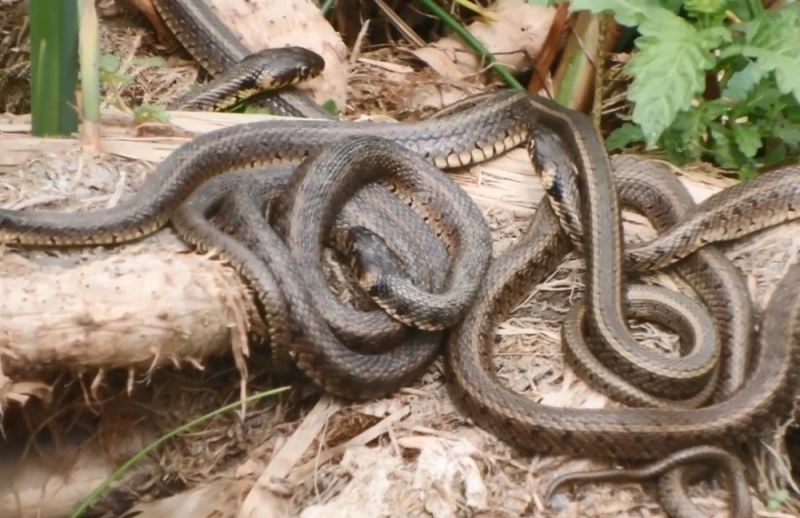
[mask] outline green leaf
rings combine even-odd
[[[320,106],[329,113],[334,116],[339,116],[339,109],[334,99],[328,99]]]
[[[717,123],[712,123],[709,127],[713,143],[710,150],[716,161],[721,167],[733,169],[740,168],[742,164],[747,163],[746,157],[741,154],[733,136],[733,132],[721,124]]]
[[[777,491],[770,497],[767,505],[767,509],[773,512],[778,511],[782,507],[783,503],[787,501],[789,497],[789,493],[786,489],[782,489]]]
[[[713,14],[722,11],[726,6],[726,0],[685,0],[684,5],[688,11],[695,13]]]
[[[800,126],[796,125],[789,125],[791,126],[782,125],[775,128],[773,135],[785,143],[794,146],[800,144]]]
[[[724,99],[716,99],[702,103],[698,111],[698,120],[705,124],[708,124],[718,119],[729,111],[730,107],[728,102]]]
[[[754,88],[764,77],[769,71],[756,62],[750,62],[742,69],[732,74],[726,86],[722,91],[723,96],[737,100],[743,100],[752,92]]]
[[[120,58],[112,54],[104,54],[106,53],[100,55],[98,63],[101,71],[109,73],[115,73],[119,70],[121,63]]]
[[[664,131],[674,120],[678,112],[689,108],[694,98],[705,90],[705,72],[713,68],[717,62],[710,51],[731,36],[722,26],[700,31],[681,18],[670,13],[660,17],[658,21],[647,21],[638,28],[643,35],[636,42],[638,52],[626,67],[634,79],[628,91],[628,98],[636,104],[632,120],[641,126],[648,145],[653,145]]]
[[[163,58],[159,56],[145,56],[143,57],[137,57],[132,60],[133,65],[139,67],[143,67],[147,68],[151,67],[158,68],[166,68],[167,64]]]
[[[775,142],[773,143],[768,143],[766,147],[766,151],[764,157],[765,163],[770,164],[782,161],[788,156],[787,146],[780,142]]]
[[[749,158],[755,157],[762,144],[761,136],[758,127],[754,125],[734,123],[732,131],[734,140],[740,152],[745,156]]]
[[[644,136],[640,128],[634,124],[630,123],[625,123],[613,131],[606,139],[606,148],[608,151],[621,150],[625,148],[629,145],[635,142],[639,142],[644,140]]]
[[[631,120],[612,132],[605,141],[609,152],[643,140],[648,146],[659,145],[670,160],[677,163],[699,159],[711,159],[722,167],[738,169],[741,177],[753,176],[761,166],[800,152],[800,37],[800,2],[792,2],[777,10],[767,10],[753,0],[572,0],[571,11],[612,12],[620,24],[637,27],[640,35],[635,41],[635,52],[625,71],[633,78],[626,96],[635,105]],[[717,99],[705,99],[706,78],[712,75],[721,79],[722,96]],[[729,12],[745,22],[730,23]],[[678,15],[682,6],[688,14],[685,18]]]
[[[659,4],[664,8],[669,10],[674,13],[677,13],[680,9],[683,3],[683,0],[659,0]]]
[[[601,13],[609,11],[613,12],[615,19],[623,25],[632,26],[638,25],[647,19],[659,15],[659,11],[675,16],[669,11],[659,6],[655,0],[573,0],[570,3],[570,11],[581,11],[585,10],[594,13]]]
[[[800,103],[800,47],[797,43],[800,39],[800,9],[794,4],[777,12],[765,11],[761,16],[743,25],[746,42],[741,48],[741,55],[756,59],[759,67],[766,71],[774,72],[776,83],[782,93],[791,93]]]
[[[678,113],[673,123],[662,135],[659,142],[666,152],[668,158],[671,162],[679,164],[698,159],[705,150],[704,145],[707,124],[703,122],[701,110],[687,110]]]
[[[169,115],[165,106],[157,105],[150,105],[145,103],[133,109],[134,121],[137,123],[141,123],[154,121],[158,122],[167,123],[169,120]]]
[[[756,164],[752,163],[743,164],[739,170],[739,176],[740,180],[747,180],[751,179],[756,176],[757,172],[757,168]]]

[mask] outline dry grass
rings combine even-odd
[[[586,486],[557,496],[556,511],[546,509],[541,499],[543,487],[555,473],[602,465],[581,459],[522,455],[475,426],[452,404],[439,360],[420,380],[392,397],[364,404],[342,404],[314,438],[311,446],[282,477],[271,482],[270,490],[288,496],[288,514],[308,517],[325,515],[542,516],[663,516],[651,486],[628,484]],[[212,481],[254,480],[299,427],[318,398],[314,393],[297,390],[248,412],[244,419],[231,413],[163,446],[144,473],[128,481],[125,489],[103,504],[113,509]],[[105,438],[110,450],[124,429],[142,422],[156,434],[238,397],[238,374],[231,360],[209,362],[202,374],[163,370],[126,397],[124,380],[108,377],[103,400],[86,404],[81,385],[66,379],[51,409],[33,409],[29,422],[45,420],[53,410],[61,413],[50,429],[66,431],[78,424]],[[495,365],[501,379],[516,391],[553,406],[598,407],[613,404],[574,376],[562,363],[559,340],[560,319],[583,291],[582,262],[572,257],[500,325]],[[0,207],[92,209],[113,205],[136,189],[154,164],[77,152],[50,155],[44,148],[22,164],[0,169]],[[511,157],[454,177],[477,201],[493,230],[496,254],[513,241],[527,225],[540,193],[523,156],[518,152]],[[429,72],[415,72],[406,53],[387,48],[363,53],[351,68],[351,98],[344,115],[372,113],[407,119],[418,117],[405,102],[413,85],[436,82]],[[150,35],[137,20],[124,17],[108,27],[104,46],[123,58],[123,69],[134,77],[134,83],[106,95],[107,103],[161,102],[196,81],[196,67],[171,61],[169,68],[135,68],[131,57],[151,51]],[[800,249],[799,225],[787,225],[725,248],[731,258],[746,274],[758,311],[762,311],[775,284]],[[794,493],[777,512],[765,509],[769,498],[790,483],[790,466],[782,434],[754,448],[750,455],[757,509],[762,516],[790,516],[800,514],[800,502]],[[724,515],[726,493],[715,484],[701,484],[691,491],[708,516]],[[685,172],[699,196],[727,182],[700,165]],[[258,390],[274,383],[257,352],[251,360],[250,391]],[[650,232],[638,218],[628,217],[625,236],[637,240]],[[114,250],[55,255],[57,261],[87,260]],[[647,326],[635,330],[640,338],[664,343],[664,333]],[[25,255],[35,261],[53,261],[51,254],[33,252]],[[17,252],[1,254],[2,268],[8,268]],[[158,239],[175,239],[167,231],[144,246],[159,247]],[[233,484],[224,488],[236,496],[248,489]]]

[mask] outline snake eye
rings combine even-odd
[[[300,75],[305,77],[306,76],[309,74],[310,70],[309,66],[303,65],[299,68]]]

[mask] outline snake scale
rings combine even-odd
[[[747,305],[715,304],[719,300],[742,300],[744,290],[712,250],[702,246],[795,218],[799,195],[795,167],[764,174],[754,182],[710,198],[682,222],[665,231],[656,241],[630,251],[623,248],[617,189],[601,139],[588,118],[540,97],[512,92],[501,92],[463,109],[419,123],[312,121],[272,121],[247,124],[210,132],[180,147],[159,166],[136,195],[112,210],[72,214],[0,210],[0,243],[40,246],[112,244],[141,238],[171,223],[198,246],[219,246],[258,289],[263,309],[271,322],[270,341],[278,344],[299,336],[290,360],[321,387],[345,397],[366,398],[386,394],[415,379],[437,354],[442,329],[456,323],[447,340],[447,361],[456,395],[477,422],[525,450],[651,460],[696,445],[732,446],[758,432],[753,423],[785,416],[797,381],[800,297],[793,288],[800,280],[800,267],[794,265],[773,294],[760,335],[754,373],[744,380],[748,354],[732,347],[720,352],[721,363],[673,361],[643,353],[625,326],[623,266],[646,269],[678,261],[685,274],[706,280],[704,300],[711,308],[716,332],[725,340],[744,341],[748,331],[734,324]],[[584,357],[586,349],[598,350],[613,367],[600,373],[590,359],[583,367],[596,382],[647,406],[658,406],[655,394],[693,398],[692,394],[718,385],[711,405],[693,409],[712,393],[678,408],[566,409],[541,406],[501,386],[491,369],[493,327],[504,313],[570,251],[570,242],[552,208],[564,203],[548,190],[553,207],[543,203],[519,244],[488,265],[485,224],[476,209],[432,167],[450,168],[479,163],[527,140],[534,131],[532,154],[539,169],[547,169],[547,156],[569,157],[577,172],[582,228],[578,234],[586,261],[587,294],[568,319],[564,334],[589,340],[583,351],[573,348],[570,355]],[[384,331],[378,340],[363,325],[356,329],[334,329],[341,317],[326,316],[304,284],[302,263],[317,275],[321,241],[334,226],[335,213],[368,179],[373,168],[401,181],[420,201],[415,208],[437,221],[457,206],[456,217],[442,224],[450,264],[445,280],[436,259],[428,272],[408,254],[386,262],[376,276],[365,276],[368,294],[393,316],[383,316]],[[208,226],[206,219],[222,199],[233,199],[233,209],[224,217],[241,229],[237,238]],[[362,352],[346,348],[342,341],[380,342],[403,335],[398,348]],[[277,163],[302,164],[297,172],[285,169],[259,175],[229,171]],[[263,217],[265,198],[284,208],[283,223]],[[366,196],[366,208],[352,209],[355,219],[382,209]],[[440,183],[414,192],[417,172]],[[722,222],[738,217],[740,234],[720,232]],[[413,241],[415,224],[408,222],[399,243]],[[348,180],[337,186],[324,178],[337,172]],[[321,210],[307,229],[304,211]],[[534,134],[544,127],[561,139],[548,144],[547,133]],[[438,198],[428,201],[422,193],[438,189]],[[426,310],[408,310],[421,297]],[[375,231],[391,250],[389,234]],[[418,246],[424,252],[433,242],[422,238]],[[724,283],[704,275],[726,277]],[[398,208],[401,219],[411,215]],[[382,169],[385,160],[396,165]]]

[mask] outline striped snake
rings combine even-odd
[[[171,223],[189,240],[201,246],[219,246],[258,289],[274,346],[294,341],[291,359],[304,374],[328,391],[345,397],[364,398],[382,396],[413,380],[428,366],[438,351],[441,330],[455,324],[448,338],[447,362],[458,398],[479,423],[523,449],[647,460],[698,445],[731,446],[755,433],[754,422],[785,415],[797,380],[800,303],[791,283],[800,282],[800,267],[793,267],[774,293],[764,322],[753,375],[743,380],[748,355],[731,347],[722,352],[707,348],[673,361],[650,353],[636,343],[625,325],[623,265],[661,266],[666,250],[688,275],[697,275],[707,292],[700,295],[712,309],[714,333],[729,340],[744,340],[748,332],[735,322],[747,322],[743,286],[712,250],[697,250],[708,242],[739,237],[722,231],[718,221],[738,216],[743,234],[796,217],[797,189],[793,167],[762,175],[758,181],[711,198],[692,213],[690,228],[682,223],[635,253],[623,252],[618,196],[602,141],[588,118],[535,95],[501,92],[445,116],[413,124],[300,120],[256,122],[210,132],[183,145],[161,164],[137,194],[114,209],[76,214],[0,210],[0,243],[39,246],[109,245],[141,238]],[[584,360],[594,350],[608,368],[589,358],[580,368],[592,381],[630,403],[663,408],[563,409],[538,405],[501,386],[491,370],[492,328],[505,311],[563,257],[571,247],[567,234],[580,237],[586,261],[587,287],[585,304],[576,306],[563,329],[570,355]],[[319,282],[319,258],[323,236],[335,227],[336,210],[369,180],[373,169],[389,188],[395,180],[416,201],[411,207],[431,219],[444,218],[454,209],[457,217],[443,223],[449,265],[411,266],[408,254],[365,279],[368,293],[388,314],[375,311],[365,325],[336,329],[342,318],[325,314],[325,303],[311,293],[303,278],[310,274]],[[579,234],[564,233],[553,209],[563,205],[554,186],[548,189],[552,205],[542,204],[521,242],[488,266],[488,234],[477,210],[434,166],[447,169],[482,162],[528,139],[536,131],[531,152],[540,170],[564,165],[547,166],[548,157],[568,157],[575,162],[581,202],[577,213],[586,224]],[[234,169],[303,162],[297,174],[267,174],[261,193],[273,193],[276,206],[284,205],[284,228],[270,238],[271,221],[253,216],[265,207],[237,187],[247,182],[228,173]],[[708,331],[675,296],[660,292],[642,306],[672,324],[684,317],[684,333],[697,340]],[[244,224],[241,237],[250,247],[205,224],[209,209],[230,194],[235,203],[230,219]],[[376,200],[387,193],[376,194],[351,211],[356,219],[382,210]],[[711,405],[697,408],[710,395],[715,380],[723,380]],[[382,350],[383,341],[403,336],[397,349]],[[348,349],[347,341],[376,346],[374,351]],[[668,407],[665,398],[689,398],[676,408]],[[751,201],[747,211],[736,210],[742,196]],[[690,273],[692,263],[704,264],[702,274]],[[399,243],[410,243],[414,231],[405,231]],[[737,300],[738,307],[718,304],[718,300]],[[271,238],[276,253],[262,252]],[[549,142],[545,127],[562,140]],[[348,179],[337,186],[325,177]],[[423,254],[432,241],[421,239]],[[449,268],[444,280],[438,267]],[[376,231],[388,244],[390,235]]]
[[[276,48],[252,52],[242,42],[215,14],[204,0],[151,0],[158,14],[175,37],[192,56],[214,79],[197,92],[190,92],[172,101],[170,105],[171,109],[225,109],[246,98],[265,105],[273,114],[300,117],[331,119],[331,115],[317,104],[307,95],[297,90],[293,86],[320,73],[325,65],[322,57],[310,50],[298,47]]]

